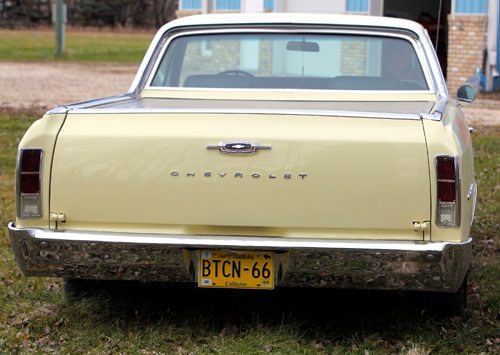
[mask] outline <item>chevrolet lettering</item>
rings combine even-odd
[[[170,175],[174,177],[204,177],[208,178],[215,177],[221,178],[232,177],[236,178],[251,177],[255,179],[263,178],[274,179],[281,179],[290,180],[294,178],[304,180],[309,174],[301,173],[296,174],[288,173],[266,173],[254,172],[246,174],[242,172],[229,173],[225,172],[218,172],[206,171],[198,173],[193,171],[183,173],[178,171],[171,171]]]
[[[477,194],[470,135],[461,106],[473,101],[475,89],[464,85],[453,97],[448,91],[431,41],[423,26],[407,20],[369,16],[267,13],[263,14],[219,14],[183,17],[164,25],[156,34],[127,93],[121,95],[55,107],[31,126],[19,144],[17,170],[17,217],[8,225],[11,248],[24,275],[63,277],[67,291],[94,285],[88,280],[134,280],[196,283],[200,288],[225,288],[271,290],[282,287],[321,287],[440,292],[445,306],[460,312],[466,305],[467,276],[471,260],[471,231]]]

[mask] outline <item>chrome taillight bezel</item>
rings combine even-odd
[[[18,154],[16,164],[16,210],[17,218],[27,219],[32,218],[39,218],[43,216],[42,205],[42,193],[43,187],[42,185],[43,181],[42,172],[43,166],[44,150],[41,148],[23,148],[18,150]],[[21,171],[22,158],[25,151],[36,150],[40,152],[38,171],[32,175],[38,174],[38,180],[39,188],[37,193],[22,193],[21,188],[21,176],[29,173]],[[23,211],[24,199],[28,199],[30,198],[35,201],[36,212],[27,213]]]
[[[460,172],[460,166],[458,157],[451,155],[438,155],[435,157],[436,189],[436,208],[435,225],[442,227],[460,227],[461,221],[461,195],[460,191],[461,187]],[[440,201],[440,182],[448,182],[448,180],[442,179],[439,178],[439,169],[438,165],[440,159],[453,159],[454,165],[455,202],[450,202]],[[444,208],[453,208],[453,220],[449,222],[447,221],[443,221],[442,217]]]

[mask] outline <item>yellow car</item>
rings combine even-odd
[[[9,225],[10,240],[19,265],[26,276],[53,276],[65,278],[69,289],[77,280],[108,279],[178,281],[198,283],[199,287],[272,290],[276,287],[292,286],[432,291],[448,293],[450,305],[459,310],[465,307],[468,271],[471,259],[471,231],[476,197],[471,139],[464,115],[447,90],[432,44],[424,28],[411,21],[364,16],[283,14],[193,16],[176,20],[159,29],[127,94],[57,107],[32,125],[20,143],[17,168],[17,219]],[[458,99],[470,103],[474,98],[474,89],[466,85],[459,90]]]

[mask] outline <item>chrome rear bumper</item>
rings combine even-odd
[[[8,227],[11,245],[20,268],[26,276],[50,276],[70,278],[196,282],[200,249],[248,250],[266,250],[275,252],[276,286],[293,286],[407,290],[454,292],[458,289],[469,267],[472,254],[471,239],[461,243],[444,242],[422,243],[403,241],[296,239],[273,237],[215,236],[173,235],[89,232],[79,231],[64,231],[58,232],[42,229],[17,229],[12,222]]]

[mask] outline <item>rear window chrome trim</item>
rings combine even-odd
[[[122,94],[83,101],[81,102],[71,103],[67,104],[58,106],[46,112],[47,115],[58,114],[65,114],[71,111],[82,109],[89,107],[93,107],[107,104],[118,103],[135,99],[137,96],[131,93]]]
[[[429,61],[424,52],[423,45],[417,40],[411,36],[400,33],[395,33],[373,29],[365,29],[361,30],[353,29],[312,29],[295,28],[285,29],[253,28],[243,29],[206,29],[183,31],[173,34],[166,40],[157,56],[154,59],[155,62],[150,71],[146,75],[144,89],[149,90],[153,89],[174,90],[196,91],[201,88],[167,87],[150,86],[152,83],[166,51],[173,40],[179,37],[185,36],[215,34],[235,34],[239,33],[248,34],[256,33],[283,34],[299,34],[303,33],[312,34],[325,34],[360,35],[382,37],[387,37],[403,39],[411,43],[421,66],[429,90],[415,90],[415,92],[424,93],[434,93],[438,92],[438,85],[433,78]],[[277,92],[288,89],[244,89],[247,90],[260,92],[264,91]],[[387,92],[384,90],[370,90],[369,93],[378,92]],[[329,90],[319,90],[321,91],[337,92],[341,90]],[[357,90],[346,90],[350,92],[361,92]],[[395,92],[409,92],[406,90],[398,90]],[[166,32],[163,36],[168,36],[170,32]],[[208,90],[217,90],[217,88],[208,88]],[[235,91],[232,88],[228,90]]]
[[[72,114],[121,114],[125,113],[130,114],[229,114],[275,115],[302,116],[345,117],[356,118],[391,119],[416,120],[421,120],[421,114],[413,114],[374,112],[337,111],[323,110],[297,110],[275,109],[211,109],[201,108],[203,109],[188,108],[184,109],[180,108],[149,108],[105,109],[107,108],[100,109],[97,108],[93,109],[76,109],[71,111]]]
[[[299,89],[295,88],[279,89],[266,88],[262,89],[248,88],[226,88],[184,87],[167,87],[151,86],[144,89],[159,92],[166,91],[183,92],[194,93],[198,91],[203,92],[238,92],[261,93],[293,92],[304,93],[319,93],[352,94],[406,94],[435,94],[435,92],[431,90],[344,90],[322,89]]]

